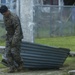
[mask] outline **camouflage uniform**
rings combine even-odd
[[[3,17],[5,25],[5,28],[7,32],[6,37],[6,55],[8,63],[10,67],[14,67],[15,65],[14,61],[19,65],[20,65],[22,61],[21,62],[20,51],[20,47],[21,41],[23,37],[21,26],[20,21],[17,15],[10,12],[10,13],[9,17],[4,17],[6,16]]]

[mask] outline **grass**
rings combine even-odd
[[[5,44],[5,40],[1,39],[0,40],[0,46],[4,46]],[[0,63],[0,68],[4,68],[5,66]],[[0,53],[0,62],[2,59],[2,55]]]
[[[0,37],[6,34],[6,33],[5,29],[0,26]]]
[[[72,36],[68,37],[58,37],[46,38],[40,38],[35,40],[36,43],[43,44],[45,45],[58,47],[67,48],[71,50],[71,51],[75,51],[75,36]]]
[[[0,39],[0,46],[5,46],[5,40],[4,39]]]
[[[57,37],[47,38],[43,38],[35,39],[35,43],[37,43],[45,45],[58,47],[69,48],[71,51],[75,51],[75,36],[71,36],[69,37]],[[67,72],[67,71],[75,69],[75,57],[68,57],[64,63],[64,66],[62,67],[63,69],[63,71]],[[0,45],[4,45],[6,44],[2,41],[0,40],[1,41],[0,44]],[[1,64],[0,65],[0,68],[4,67],[6,67]],[[2,59],[0,55],[0,61]]]
[[[64,63],[62,69],[63,75],[70,75],[67,73],[71,70],[75,70],[75,57],[68,57]]]
[[[0,68],[5,68],[5,66],[4,65],[0,63]],[[0,62],[2,60],[2,56],[0,54]]]
[[[74,70],[75,68],[75,57],[68,57],[65,62],[64,64],[65,70]]]

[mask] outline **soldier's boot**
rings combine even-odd
[[[17,70],[20,71],[24,71],[24,67],[23,62],[22,62],[18,64]]]
[[[17,71],[16,67],[10,67],[8,71],[8,73],[15,73]]]
[[[19,72],[20,71],[24,70],[23,64],[19,64],[21,65],[18,67]]]
[[[7,62],[7,60],[3,59],[2,59],[1,63],[4,65],[8,67],[9,66]]]

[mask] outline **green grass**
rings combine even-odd
[[[0,46],[5,46],[5,40],[1,39],[0,40]],[[4,68],[5,66],[0,63],[0,68]],[[0,53],[0,62],[2,59],[2,55]]]
[[[0,68],[5,68],[5,66],[4,65],[0,63]],[[2,60],[2,56],[0,54],[0,62]]]
[[[65,70],[68,70],[66,71],[71,70],[75,70],[75,57],[68,57],[64,63],[64,66]]]
[[[50,46],[60,47],[64,48],[68,48],[73,51],[75,51],[75,36],[72,36],[68,37],[58,37],[46,38],[40,38],[35,40],[36,43],[42,44]]]
[[[0,36],[6,35],[4,34],[6,33],[5,29],[0,26]]]
[[[4,39],[0,39],[0,46],[5,46],[5,40]]]

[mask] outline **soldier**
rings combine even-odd
[[[11,73],[15,72],[17,70],[21,70],[23,68],[23,64],[20,54],[20,47],[21,41],[23,37],[21,26],[20,21],[17,15],[13,13],[10,12],[7,6],[3,5],[0,7],[0,12],[3,16],[5,26],[6,32],[7,30],[6,39],[6,50],[5,48],[6,52],[5,55],[6,53],[7,62],[9,65],[9,71],[7,72]]]

